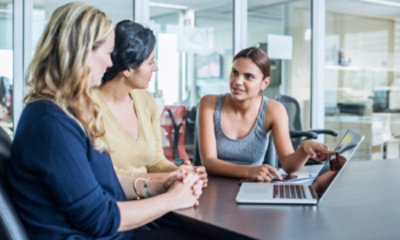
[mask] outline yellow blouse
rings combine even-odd
[[[100,105],[102,111],[105,128],[105,140],[109,147],[109,150],[115,171],[118,175],[133,176],[140,174],[150,172],[165,172],[170,167],[175,165],[172,162],[165,158],[161,144],[161,132],[159,118],[157,115],[155,103],[153,97],[145,90],[134,90],[130,93],[133,100],[135,109],[137,114],[139,130],[138,139],[134,140],[122,127],[112,113],[107,104],[101,92],[97,87],[92,90],[93,99]]]

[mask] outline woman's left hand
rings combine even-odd
[[[207,187],[208,183],[208,176],[206,170],[204,166],[194,166],[190,164],[184,164],[180,166],[179,166],[177,170],[176,171],[184,170],[186,172],[191,172],[197,174],[199,177],[201,181],[202,179],[203,184],[203,188]]]
[[[310,157],[318,161],[322,161],[326,159],[327,159],[328,156],[336,153],[337,152],[328,149],[326,145],[319,143],[315,141],[310,140],[306,140],[301,144],[301,148],[304,152],[306,154]]]

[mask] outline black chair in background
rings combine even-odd
[[[4,129],[0,127],[0,239],[5,240],[24,240],[28,238],[22,224],[19,219],[18,215],[14,209],[13,205],[11,201],[8,196],[7,188],[6,183],[6,169],[8,164],[10,160],[10,150],[12,141]]]
[[[269,140],[266,153],[264,159],[264,164],[267,164],[275,168],[280,168],[279,158],[277,156],[273,139],[272,134],[269,135]]]
[[[187,121],[186,122],[187,107],[182,105],[165,105],[160,118],[161,130],[163,135],[165,134],[166,139],[168,142],[168,144],[163,146],[164,156],[178,166],[184,163],[184,161],[189,160],[184,141]]]
[[[184,142],[186,151],[189,156],[189,157],[193,164],[194,155],[195,149],[194,151],[196,139],[195,138],[196,120],[197,110],[197,106],[192,106],[194,107],[189,108],[186,113],[186,128]]]
[[[335,137],[339,134],[336,131],[328,129],[312,129],[304,131],[302,125],[300,116],[301,112],[300,106],[298,102],[295,98],[285,95],[280,95],[276,97],[276,100],[282,103],[285,107],[288,115],[290,135],[294,149],[298,148],[303,140],[310,139],[316,139],[320,134],[329,135]],[[311,158],[306,164],[317,164],[317,162]]]
[[[192,164],[196,166],[202,166],[202,163],[199,150],[198,136],[198,132],[197,127],[196,125],[195,132],[193,152],[193,157]]]
[[[183,164],[184,160],[180,157],[179,148],[179,141],[181,129],[183,125],[185,122],[185,116],[183,116],[181,121],[178,124],[176,121],[173,113],[171,109],[166,109],[167,113],[170,118],[173,128],[173,142],[172,140],[173,161],[176,166],[179,166]]]

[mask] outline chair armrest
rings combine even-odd
[[[317,134],[323,134],[327,135],[336,136],[334,137],[338,136],[338,133],[336,131],[328,129],[310,129],[312,130],[308,130]]]
[[[293,138],[299,138],[304,137],[308,139],[316,139],[318,137],[316,133],[311,131],[290,131],[290,137]]]

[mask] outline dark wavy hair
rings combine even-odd
[[[266,53],[262,50],[258,48],[254,47],[250,47],[245,49],[244,49],[237,53],[234,58],[233,61],[234,61],[239,58],[248,58],[250,59],[256,64],[263,74],[263,78],[270,77],[270,61]]]
[[[154,49],[156,40],[153,31],[148,28],[143,27],[142,25],[134,22],[130,20],[123,20],[118,23],[115,28],[115,47],[111,55],[113,66],[108,68],[102,79],[102,84],[104,84],[112,79],[120,72],[130,68],[136,69],[146,60]]]

